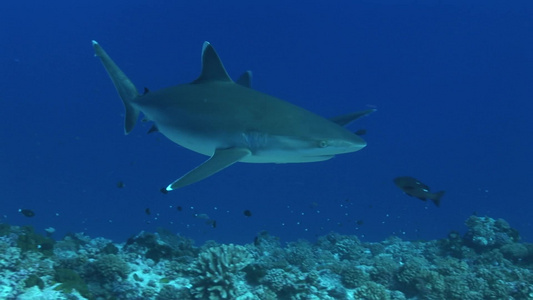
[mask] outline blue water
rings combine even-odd
[[[287,242],[301,238],[312,239],[332,231],[356,235],[363,240],[379,241],[393,234],[410,240],[442,238],[451,230],[465,231],[464,221],[472,214],[506,219],[528,242],[533,240],[531,188],[533,141],[533,1],[344,1],[307,3],[280,1],[8,1],[0,11],[0,213],[3,223],[34,226],[39,233],[52,226],[58,239],[68,232],[83,232],[122,241],[142,230],[153,231],[161,226],[201,242],[209,239],[238,243],[250,242],[263,229]],[[254,72],[253,87],[327,117],[375,107],[379,111],[350,125],[350,130],[366,129],[368,146],[359,152],[341,155],[329,161],[306,164],[237,164],[203,181],[165,195],[158,191],[207,158],[175,145],[160,134],[146,134],[151,124],[139,122],[130,136],[123,133],[123,106],[99,60],[92,54],[91,39],[97,40],[140,89],[146,86],[153,90],[190,81],[199,75],[201,45],[206,39],[212,43],[234,80],[248,68]],[[446,190],[441,207],[406,196],[392,182],[393,178],[405,175],[416,177],[436,191]],[[21,208],[32,209],[36,215],[30,219],[17,212]],[[251,217],[244,216],[243,210],[251,210]]]

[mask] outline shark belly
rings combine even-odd
[[[271,136],[267,133],[254,131],[255,132],[219,132],[215,135],[207,133],[203,134],[196,131],[179,129],[175,127],[158,124],[157,126],[160,132],[171,141],[183,147],[195,152],[208,156],[212,156],[217,149],[246,148],[252,154],[240,160],[240,162],[255,163],[296,163],[313,162],[327,160],[335,156],[333,155],[318,155],[303,153],[287,145],[293,144],[296,148],[300,146],[301,140],[284,137]]]
[[[212,156],[216,149],[223,147],[223,146],[218,140],[209,138],[209,136],[196,135],[191,133],[184,130],[177,130],[176,128],[162,125],[157,125],[159,131],[166,137],[173,142],[183,147],[195,152],[208,156]]]

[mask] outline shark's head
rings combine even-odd
[[[333,137],[321,137],[311,136],[307,137],[303,136],[285,136],[273,135],[267,136],[260,134],[251,133],[246,134],[247,147],[251,148],[254,155],[247,158],[245,161],[252,162],[267,162],[286,163],[309,162],[327,160],[339,154],[354,152],[360,150],[366,146],[366,142],[358,136],[348,131],[341,137],[337,136]]]

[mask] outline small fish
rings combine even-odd
[[[35,214],[32,210],[28,209],[19,209],[19,212],[25,216],[28,217],[34,217],[35,215]]]
[[[210,219],[206,221],[205,224],[206,224],[212,227],[212,228],[216,228],[217,227],[217,223],[216,220]]]
[[[148,215],[152,214],[151,213],[150,208],[146,208],[145,210],[145,214]]]
[[[440,191],[435,193],[431,193],[429,187],[416,179],[412,177],[406,176],[401,177],[394,178],[394,183],[406,194],[410,196],[415,197],[425,202],[427,199],[432,200],[434,204],[438,207],[440,206],[440,198],[444,195],[445,191]]]
[[[251,217],[252,215],[251,211],[249,210],[244,210],[243,213],[246,217]]]
[[[124,182],[122,181],[118,181],[116,184],[117,188],[124,188],[125,186]]]
[[[354,132],[354,133],[359,136],[364,135],[366,134],[367,130],[365,129],[360,129]]]
[[[202,213],[200,214],[194,214],[195,217],[201,219],[208,220],[211,218],[206,214]]]

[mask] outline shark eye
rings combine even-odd
[[[322,140],[318,142],[318,146],[321,148],[325,148],[328,147],[328,142],[326,140]]]

